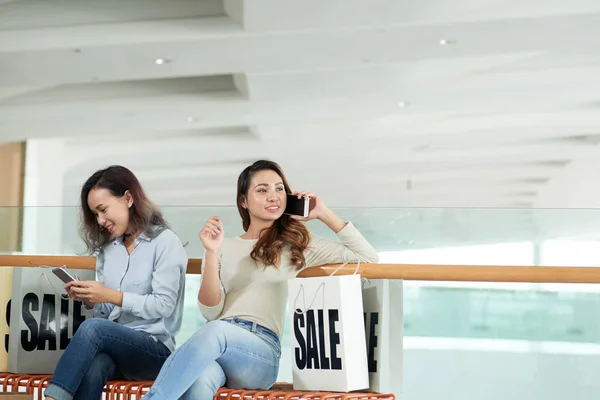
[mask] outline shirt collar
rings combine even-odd
[[[149,242],[153,239],[150,237],[144,232],[135,239],[138,240],[143,240]]]
[[[144,232],[138,236],[135,240],[136,243],[141,240],[148,242],[149,242],[153,239],[145,232]],[[117,243],[123,244],[124,240],[124,236],[120,236],[120,237],[114,239],[114,241],[119,242]],[[150,229],[155,234],[159,227],[157,226],[151,226]]]

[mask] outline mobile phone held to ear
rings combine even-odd
[[[305,197],[299,199],[296,195],[287,194],[287,204],[285,209],[284,214],[290,215],[294,215],[302,217],[308,217],[309,211],[309,199]]]
[[[60,279],[65,283],[67,283],[76,280],[76,279],[63,268],[55,268],[51,271]]]

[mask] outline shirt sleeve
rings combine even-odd
[[[308,248],[305,253],[306,267],[311,267],[335,263],[357,263],[358,261],[366,263],[377,263],[379,259],[378,253],[351,222],[348,222],[346,226],[341,230],[337,234],[339,241],[330,240],[316,235],[311,235],[311,240]]]
[[[92,313],[93,317],[107,319],[114,308],[116,306],[111,303],[99,303],[94,305]],[[96,256],[96,277],[98,282],[105,284],[104,269],[104,253],[102,249]],[[84,308],[90,310],[90,308],[84,303]]]
[[[123,292],[122,310],[138,317],[145,319],[155,319],[168,317],[174,312],[181,287],[182,277],[186,273],[188,258],[181,242],[177,235],[170,231],[166,230],[159,236],[166,236],[157,243],[157,255],[152,276],[152,292],[149,294],[140,294],[128,292]]]
[[[214,306],[207,306],[198,301],[198,305],[201,313],[206,320],[209,321],[217,319],[221,314],[223,310],[224,306],[225,299],[226,293],[222,282],[220,279],[220,299],[219,303]],[[221,255],[219,258],[219,275],[221,268]],[[202,273],[200,280],[200,286],[202,283],[203,275]],[[203,260],[207,259],[206,258],[204,253]]]

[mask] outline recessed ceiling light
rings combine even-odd
[[[446,39],[443,39],[438,42],[442,45],[447,45],[456,43],[455,41]]]
[[[160,58],[159,58],[155,60],[155,63],[158,65],[162,65],[168,63],[172,62],[171,61],[171,60]]]
[[[404,101],[400,101],[399,103],[398,101],[398,107],[403,108],[407,106],[408,104],[408,103]]]
[[[187,122],[194,122],[196,119],[193,117],[188,117],[186,118]]]

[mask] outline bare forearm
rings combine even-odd
[[[208,307],[216,306],[221,300],[219,269],[218,251],[207,251],[205,254],[205,259],[203,260],[202,281],[198,295],[198,301],[202,304]]]
[[[340,231],[348,224],[344,221],[332,211],[328,208],[321,217],[318,218],[329,227],[333,231],[337,234]]]
[[[123,293],[119,291],[113,290],[111,289],[108,295],[108,302],[117,306],[122,307],[123,299]]]

